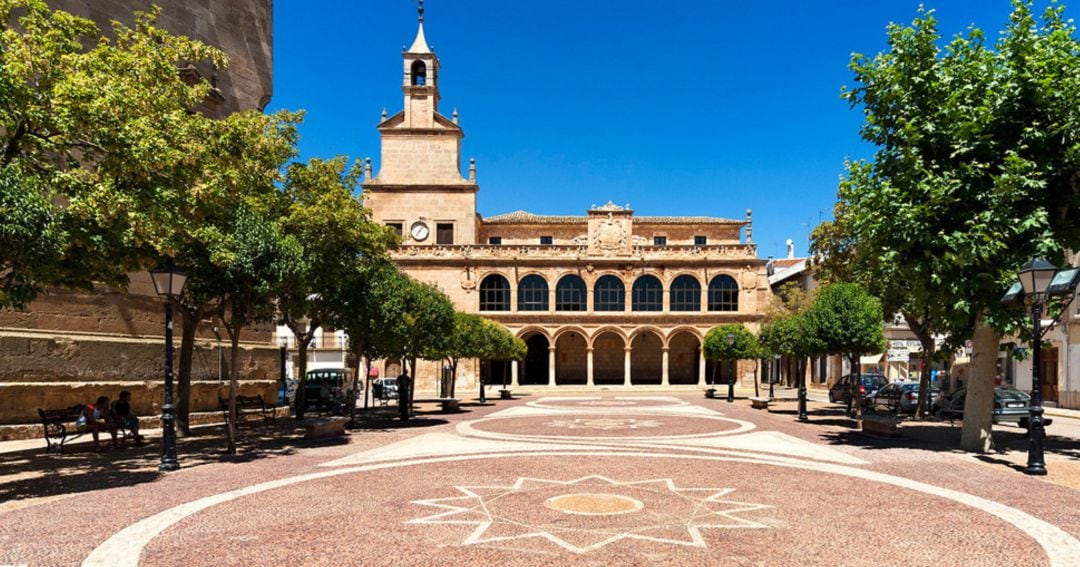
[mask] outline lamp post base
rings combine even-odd
[[[711,399],[717,398],[716,397],[716,391],[714,388],[710,388],[706,390],[705,391],[705,397]]]

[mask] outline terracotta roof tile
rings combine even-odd
[[[588,216],[540,215],[521,210],[481,219],[484,224],[584,224],[588,222]],[[634,218],[635,224],[709,224],[742,225],[745,221],[713,217],[693,216],[638,216]]]

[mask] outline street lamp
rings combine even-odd
[[[186,274],[175,267],[173,260],[170,256],[161,268],[150,273],[156,292],[165,302],[165,381],[164,402],[162,407],[163,439],[162,455],[159,470],[164,472],[179,470],[179,465],[176,454],[175,409],[173,402],[173,313],[174,303],[181,295],[187,278]]]
[[[734,400],[734,388],[735,374],[736,374],[733,367],[728,382],[728,389],[727,402],[731,404]],[[735,335],[730,332],[725,335],[726,343],[730,350],[733,346],[735,342]]]
[[[1033,363],[1032,368],[1032,393],[1029,411],[1029,441],[1028,464],[1024,471],[1028,475],[1047,475],[1044,458],[1045,424],[1043,414],[1040,373],[1041,360],[1042,324],[1043,307],[1050,297],[1065,297],[1065,309],[1069,305],[1075,296],[1077,286],[1080,281],[1080,268],[1060,270],[1048,262],[1039,258],[1035,258],[1023,267],[1018,275],[1019,283],[1015,283],[1008,291],[1002,301],[1006,303],[1020,303],[1026,298],[1030,298],[1033,329],[1032,334]]]
[[[779,378],[779,367],[781,358],[781,354],[775,354],[773,358],[773,368],[770,369],[769,396],[770,400],[774,399],[774,384]]]
[[[286,370],[289,341],[288,335],[282,334],[279,335],[280,357],[280,369],[281,395],[279,401],[279,405],[288,406],[287,387],[287,374]]]

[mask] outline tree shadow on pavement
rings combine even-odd
[[[161,455],[160,437],[145,445],[95,452],[90,443],[65,446],[64,454],[46,453],[43,440],[41,448],[0,454],[0,507],[11,501],[76,494],[95,490],[136,485],[153,481],[163,474],[158,471]],[[228,462],[247,462],[268,457],[295,453],[298,448],[314,446],[316,442],[302,440],[304,431],[289,420],[280,420],[274,423],[241,426],[237,440],[237,455],[225,455],[226,445],[223,426],[196,428],[192,435],[178,440],[177,451],[181,467],[187,469],[213,463]],[[103,449],[111,444],[107,436],[101,440]]]

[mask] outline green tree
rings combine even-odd
[[[370,222],[370,213],[356,196],[360,167],[350,166],[344,157],[329,160],[313,159],[306,163],[291,164],[287,169],[283,192],[289,203],[282,222],[286,235],[295,239],[302,249],[301,258],[286,271],[278,291],[278,305],[282,319],[295,336],[298,350],[299,382],[296,397],[296,419],[303,419],[306,402],[304,392],[306,377],[307,353],[316,331],[322,326],[341,319],[341,312],[346,306],[342,301],[341,286],[346,284],[359,263],[384,258],[388,248],[398,242],[395,232]]]
[[[849,358],[853,375],[859,375],[861,354],[881,353],[885,348],[883,313],[880,300],[870,294],[860,284],[829,284],[819,289],[812,304],[800,318],[801,328],[808,354],[839,355]],[[856,416],[861,413],[861,403],[854,403]],[[850,399],[856,398],[858,394],[854,393]]]
[[[0,306],[23,307],[47,286],[67,286],[89,289],[95,281],[125,287],[128,272],[148,267],[191,237],[188,227],[199,224],[198,214],[204,201],[220,197],[198,189],[194,182],[200,169],[199,158],[209,119],[191,112],[212,89],[205,80],[188,85],[177,72],[178,65],[204,63],[221,69],[226,63],[221,51],[184,37],[172,35],[156,25],[158,10],[137,14],[134,28],[113,23],[113,40],[103,40],[93,22],[48,7],[43,0],[0,0],[0,176],[0,207],[0,274]]]
[[[404,287],[400,296],[400,317],[395,323],[392,329],[395,338],[393,351],[408,363],[409,374],[415,384],[416,378],[417,360],[436,353],[446,352],[446,343],[454,328],[454,306],[447,296],[431,284],[418,282],[410,279],[410,284]],[[409,387],[407,400],[399,400],[404,406],[402,415],[405,420],[411,417],[415,388]]]
[[[729,361],[732,366],[732,380],[735,379],[736,360],[756,360],[761,357],[762,349],[757,337],[745,326],[741,324],[725,324],[713,328],[706,334],[703,344],[704,355],[707,359],[717,361]],[[755,395],[757,388],[757,372],[755,368]],[[728,344],[727,336],[732,335],[732,344]],[[715,386],[715,375],[712,382]]]
[[[1021,265],[1036,254],[1061,262],[1063,250],[1080,248],[1080,106],[1080,48],[1073,25],[1059,5],[1048,8],[1039,22],[1033,15],[1030,2],[1016,0],[1006,28],[991,45],[982,31],[973,28],[943,44],[932,12],[922,10],[910,26],[892,25],[888,27],[888,50],[873,57],[854,55],[851,64],[857,84],[843,96],[867,115],[861,137],[877,147],[873,160],[851,162],[838,192],[844,211],[839,249],[848,244],[861,256],[873,256],[870,264],[888,268],[877,276],[898,279],[911,286],[914,307],[928,307],[927,311],[912,313],[912,320],[925,322],[929,330],[947,335],[951,349],[971,338],[974,343],[962,440],[965,449],[983,451],[989,449],[994,368],[1000,335],[1018,322],[1014,313],[1002,309],[998,301]]]
[[[434,359],[444,359],[451,370],[451,381],[447,395],[452,398],[456,396],[456,385],[457,373],[460,360],[464,358],[488,358],[489,351],[498,346],[499,336],[491,332],[488,326],[491,322],[477,315],[458,312],[454,312],[453,317],[453,324],[452,329],[446,338],[439,346],[440,350],[432,350],[425,354],[425,358]]]
[[[485,348],[479,356],[483,359],[506,362],[523,360],[527,353],[527,346],[522,339],[516,337],[502,325],[484,318],[482,326],[482,332]],[[507,387],[505,369],[502,378],[503,389]],[[485,384],[480,384],[481,390]]]

